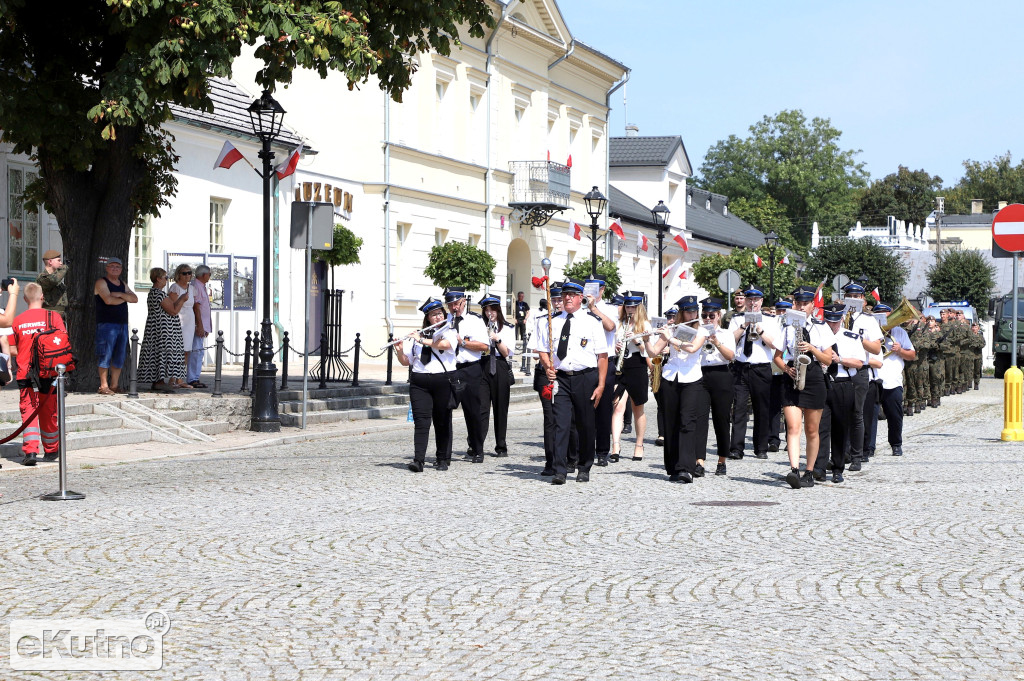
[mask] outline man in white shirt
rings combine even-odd
[[[553,484],[562,486],[566,481],[569,450],[569,431],[574,417],[579,444],[579,456],[577,482],[589,482],[595,449],[595,409],[605,390],[605,378],[608,367],[608,353],[605,331],[598,316],[582,308],[583,281],[568,279],[562,286],[563,310],[553,321],[552,348],[546,334],[542,334],[537,345],[539,359],[550,381],[556,382],[552,406],[555,423],[555,451]]]
[[[596,436],[595,453],[597,466],[608,466],[610,453],[613,406],[613,395],[615,388],[614,362],[608,362],[605,379],[605,388],[600,401],[597,405],[595,419]],[[593,278],[585,280],[584,284],[598,284],[600,293],[596,299],[587,300],[588,310],[598,318],[605,333],[606,345],[610,354],[614,353],[617,324],[619,310],[618,306],[604,301],[606,282],[600,279]]]
[[[544,389],[552,383],[539,359],[535,365],[533,388],[539,394],[542,409],[545,457],[545,466],[540,475],[544,477],[549,477],[555,474],[554,466],[555,436],[556,425],[552,407],[553,399],[544,397]],[[548,339],[548,314],[544,306],[547,301],[542,299],[536,314],[532,317],[534,325],[527,347],[527,352],[536,352],[541,338]],[[569,431],[569,441],[567,472],[575,472],[578,459],[578,445],[575,427]],[[550,292],[552,311],[552,324],[556,316],[562,312],[561,283],[550,283]]]
[[[774,344],[779,337],[779,331],[772,317],[765,315],[760,323],[748,324],[743,314],[737,314],[732,319],[729,326],[736,342],[736,353],[733,365],[734,377],[732,437],[729,459],[739,459],[743,457],[749,411],[748,396],[753,409],[753,447],[757,459],[768,459],[770,419],[771,365],[775,348]],[[761,313],[764,293],[753,287],[745,291],[746,313]]]
[[[853,447],[853,409],[855,397],[855,377],[865,371],[867,355],[856,332],[842,328],[846,306],[840,303],[824,308],[824,318],[835,337],[832,363],[826,373],[831,379],[831,385],[819,427],[820,448],[814,467],[814,479],[825,480],[826,462],[830,460],[834,483],[842,483],[847,449]]]
[[[869,372],[865,371],[857,376],[854,381],[855,394],[854,401],[853,421],[850,436],[850,454],[851,460],[850,471],[860,471],[862,466],[864,434],[864,404],[868,390]],[[859,335],[865,352],[871,354],[880,353],[883,334],[879,325],[872,315],[863,308],[859,313],[850,312],[848,317],[843,320],[844,329],[848,323],[852,326],[851,330]],[[850,282],[844,289],[845,298],[864,300],[865,289],[861,284]]]
[[[467,305],[464,288],[448,288],[445,292],[445,302],[448,308],[451,327],[455,330],[458,340],[456,351],[456,367],[455,376],[463,381],[466,386],[462,396],[461,403],[468,434],[469,454],[473,463],[483,463],[483,442],[485,433],[479,395],[479,387],[484,381],[480,362],[483,352],[489,348],[489,338],[486,326],[481,316],[475,313],[466,311]]]
[[[883,347],[883,353],[889,353],[883,356],[881,368],[878,372],[881,382],[881,405],[886,417],[888,432],[888,439],[893,456],[902,456],[903,402],[904,362],[916,360],[917,353],[905,329],[898,325],[891,329]],[[873,309],[877,312],[892,313],[891,306],[880,304]]]

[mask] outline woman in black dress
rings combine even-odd
[[[151,389],[158,392],[174,392],[174,384],[185,379],[186,373],[182,332],[178,313],[187,300],[187,292],[172,299],[164,290],[167,284],[167,272],[162,268],[154,268],[149,271],[152,285],[147,301],[148,315],[138,365],[137,380],[139,384],[151,383]]]

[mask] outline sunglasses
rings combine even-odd
[[[713,318],[716,313],[702,313],[701,316],[702,319],[709,319]]]
[[[191,271],[184,271],[183,270],[182,275],[186,276],[190,276],[194,273]]]

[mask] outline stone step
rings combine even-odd
[[[118,428],[117,429],[89,432],[77,432],[67,433],[66,446],[69,451],[99,447],[106,447],[147,442],[153,438],[150,430]]]
[[[406,394],[399,394],[395,395],[384,395],[361,397],[345,398],[307,399],[307,411],[341,411],[351,409],[360,409],[377,408],[408,404],[410,397]],[[279,402],[279,413],[302,413],[302,403],[300,399],[295,401]]]
[[[231,423],[224,421],[189,421],[188,426],[207,435],[213,436],[231,431],[235,428]]]
[[[312,381],[309,384],[309,396],[316,399],[345,398],[380,395],[408,394],[409,387],[403,374],[400,378],[396,375],[393,385],[387,386],[382,383],[352,387],[347,384],[328,384],[327,388],[322,390],[316,387],[317,383]],[[297,389],[279,390],[277,394],[279,401],[293,401],[302,399],[301,381],[299,381]]]
[[[11,410],[9,409],[0,411],[0,429],[13,423],[16,428],[21,422],[21,415],[20,410],[16,409]],[[94,414],[93,404],[66,404],[66,415],[70,417],[90,414]]]

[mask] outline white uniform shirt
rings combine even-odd
[[[619,316],[619,307],[603,301],[598,301],[597,306],[603,314],[613,321],[617,321]],[[617,325],[610,331],[605,331],[606,339],[606,346],[610,354],[614,352],[615,341]]]
[[[701,380],[702,376],[701,363],[702,347],[709,334],[701,327],[693,343],[697,347],[697,351],[692,353],[678,349],[670,344],[671,349],[662,369],[662,377],[664,381],[690,383]]]
[[[597,366],[598,355],[607,353],[606,335],[600,320],[582,308],[573,314],[570,326],[566,356],[561,360],[557,355],[562,329],[567,319],[567,313],[563,311],[553,319],[552,347],[549,347],[546,330],[540,337],[536,347],[538,351],[550,353],[555,369],[567,371],[577,371]]]
[[[475,341],[489,343],[489,338],[484,320],[478,313],[466,312],[459,323],[458,336],[465,340]],[[459,345],[456,351],[456,360],[457,364],[481,360],[482,351],[473,351]],[[448,320],[451,326],[455,326],[455,320],[450,314]]]
[[[515,337],[515,326],[511,324],[506,323],[504,327],[498,330],[498,334],[501,339],[503,345],[508,350],[507,361],[511,362],[513,358],[514,354],[516,340]],[[490,343],[489,334],[486,342]],[[497,355],[501,358],[500,350]],[[545,324],[545,334],[546,332],[546,322]]]
[[[712,353],[708,354],[701,353],[701,366],[716,366],[727,365],[731,362],[725,358],[717,347]],[[736,347],[735,340],[733,334],[727,330],[719,328],[715,332],[715,336],[722,347],[730,349],[734,352]]]
[[[817,350],[824,351],[831,348],[836,341],[836,337],[826,323],[816,321],[812,321],[807,325],[809,341]],[[783,330],[783,339],[785,343],[780,346],[784,349],[784,358],[787,362],[796,361],[792,354],[795,345],[794,338],[799,341],[801,336],[796,336],[797,329],[791,326],[786,326]]]
[[[534,325],[532,333],[527,344],[526,349],[530,351],[537,351],[539,347],[539,343],[542,337],[547,343],[548,327],[548,316],[547,311],[539,310],[532,318]],[[559,314],[553,312],[552,316],[552,320]]]
[[[903,373],[905,361],[894,352],[887,357],[883,357],[882,368],[878,370],[878,376],[882,381],[882,388],[888,390],[903,386]],[[893,341],[899,343],[903,349],[910,350],[914,349],[907,333],[902,327],[897,326],[890,331],[890,335]]]
[[[457,336],[454,330],[449,328],[445,328],[441,333],[441,337],[448,341],[451,345],[449,349],[443,352],[433,348],[430,361],[425,364],[421,361],[421,349],[425,346],[416,341],[405,341],[403,348],[409,360],[413,372],[418,373],[435,374],[454,371],[456,362],[456,353],[455,348],[457,341]]]
[[[745,332],[735,341],[736,351],[735,360],[739,362],[748,362],[752,364],[768,364],[774,356],[774,350],[768,346],[759,338],[752,346],[751,354],[748,358],[743,352]],[[780,331],[775,318],[767,314],[763,314],[761,325],[762,329],[772,338],[773,342],[779,343]],[[744,318],[743,314],[736,314],[730,322],[729,331],[733,332],[744,324]],[[748,331],[754,328],[748,327]]]
[[[852,326],[854,331],[860,335],[862,339],[870,341],[877,341],[883,339],[884,335],[877,321],[872,315],[866,313],[862,313],[854,318]]]
[[[857,332],[845,330],[841,326],[839,331],[835,333],[836,347],[838,348],[838,355],[840,359],[858,359],[866,363],[868,354],[864,349],[861,343],[861,337]],[[839,363],[837,377],[853,377],[858,373],[858,369],[854,368],[848,368]]]
[[[641,338],[626,343],[626,347],[625,358],[629,358],[638,353],[646,357],[646,351],[644,343],[647,338]],[[651,330],[651,326],[649,322],[639,327],[634,327],[628,322],[620,323],[619,328],[623,328],[623,338]],[[609,350],[610,353],[614,352],[614,337],[613,344]],[[639,341],[640,347],[636,346]]]

